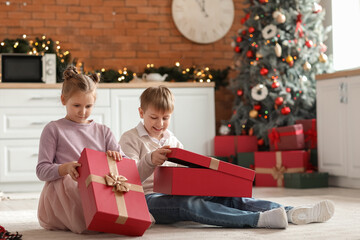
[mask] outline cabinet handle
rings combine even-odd
[[[44,125],[48,123],[46,122],[32,122],[31,125],[36,125],[36,126],[40,125]]]
[[[31,97],[30,100],[34,100],[38,101],[43,100],[57,100],[60,98],[58,97]]]
[[[37,153],[35,153],[30,156],[32,157],[38,157],[39,154]]]
[[[341,97],[340,98],[340,103],[347,104],[347,97],[343,96]]]

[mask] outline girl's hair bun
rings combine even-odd
[[[64,80],[69,80],[67,79],[75,78],[78,74],[78,72],[75,66],[70,66],[64,71],[63,76],[64,74]]]
[[[100,78],[98,74],[94,73],[88,76],[96,83],[99,83],[100,82]]]

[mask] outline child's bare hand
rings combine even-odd
[[[68,174],[69,174],[71,178],[75,181],[77,181],[77,179],[79,176],[79,174],[76,168],[81,166],[81,164],[75,161],[73,162],[71,162],[65,163],[59,166],[59,169],[58,169],[60,176],[64,176]]]
[[[122,160],[122,157],[120,153],[116,151],[113,151],[109,150],[105,153],[110,157],[113,157],[114,159],[114,160],[118,161]]]
[[[154,165],[161,165],[168,159],[166,155],[171,152],[170,147],[171,146],[165,146],[163,147],[158,149],[153,152],[152,152],[151,156],[151,160]]]

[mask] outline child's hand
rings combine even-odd
[[[70,162],[60,165],[58,169],[60,176],[64,176],[68,174],[69,174],[74,181],[77,181],[77,179],[79,176],[79,174],[76,168],[81,166],[81,164],[75,161],[74,162]]]
[[[117,161],[123,160],[122,159],[122,157],[120,153],[116,151],[113,151],[109,150],[105,153],[110,157],[112,157]]]
[[[161,165],[168,159],[166,155],[171,152],[170,147],[171,146],[165,146],[163,147],[158,149],[152,152],[151,156],[151,160],[154,166],[155,165]]]

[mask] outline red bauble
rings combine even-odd
[[[275,81],[272,83],[272,88],[274,89],[279,87],[280,86],[279,82]]]
[[[281,112],[283,115],[287,115],[290,114],[291,110],[290,108],[286,106],[287,107],[283,107],[281,110]]]
[[[262,138],[260,140],[259,138],[257,142],[258,146],[260,146],[264,145],[264,141]]]
[[[241,51],[240,47],[238,46],[235,47],[235,52],[240,53]]]
[[[248,13],[245,15],[245,19],[248,20],[250,16],[250,13]]]
[[[238,96],[242,96],[243,94],[243,90],[239,89],[241,90],[237,90],[237,94]]]
[[[244,29],[242,32],[242,35],[246,35],[247,33],[246,29],[245,31]]]
[[[288,65],[291,67],[293,67],[294,63],[294,61],[290,61],[289,63],[288,61]]]
[[[259,111],[261,109],[261,105],[259,104],[255,104],[254,107],[255,110]]]
[[[268,2],[268,0],[259,0],[260,3],[263,4]]]
[[[311,48],[313,45],[313,41],[311,40],[307,40],[305,43],[305,45],[309,48]]]
[[[286,88],[286,92],[290,93],[291,92],[291,88]]]
[[[253,58],[254,56],[254,55],[253,51],[249,50],[248,50],[246,54],[248,58]]]
[[[253,27],[249,27],[248,30],[249,33],[253,33],[255,30],[255,28]]]
[[[284,101],[282,97],[277,97],[275,100],[275,104],[279,106],[283,104],[283,100]]]
[[[266,68],[264,67],[260,69],[260,74],[263,75],[263,76],[268,74],[269,70]]]
[[[246,17],[242,18],[240,22],[242,23],[240,24],[244,24],[245,23],[247,19],[245,18]]]
[[[242,37],[240,36],[239,35],[236,39],[236,42],[240,43],[242,41]]]

